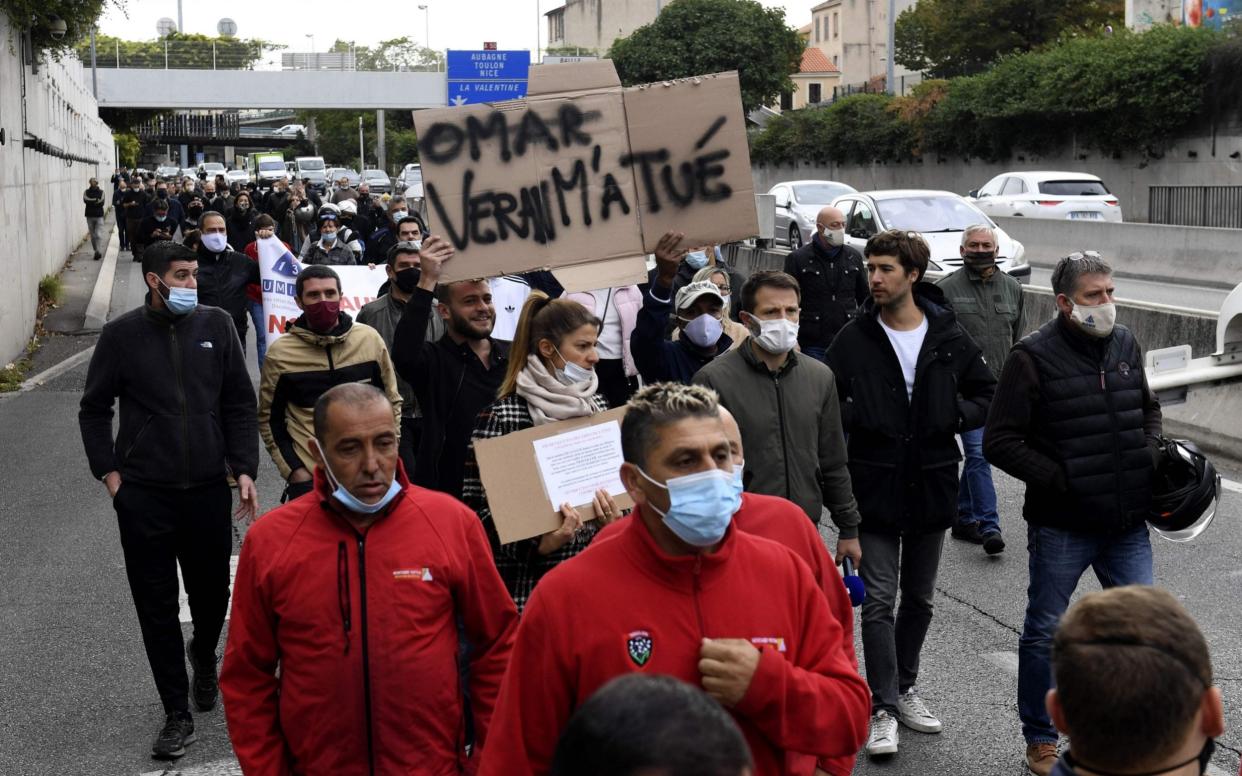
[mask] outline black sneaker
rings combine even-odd
[[[93,260],[97,261],[101,259],[102,257],[101,253],[97,251],[95,252],[94,253]]]
[[[982,544],[984,540],[979,530],[977,521],[963,524],[955,524],[950,531],[953,538],[975,544]]]
[[[194,642],[192,639],[187,646],[187,655],[192,669],[191,684],[191,694],[194,700],[196,708],[200,711],[207,711],[212,709],[216,704],[218,697],[218,684],[216,662],[214,656],[211,662],[206,664],[199,663],[195,657],[193,646]]]
[[[177,759],[186,753],[186,746],[196,741],[193,720],[189,712],[182,711],[168,713],[165,723],[152,747],[152,757],[156,759]]]
[[[988,555],[996,555],[1002,553],[1005,548],[1005,543],[999,531],[993,531],[983,536],[982,539],[983,548]]]

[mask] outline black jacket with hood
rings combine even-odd
[[[248,326],[249,302],[246,292],[247,285],[260,283],[260,275],[257,262],[251,260],[244,254],[228,248],[220,253],[213,253],[204,245],[200,244],[198,251],[198,273],[197,280],[199,303],[218,307],[226,311],[234,321],[239,332],[245,332]]]
[[[879,307],[867,299],[858,317],[844,326],[827,351],[826,361],[836,378],[847,445],[850,475],[862,520],[861,531],[895,534],[918,534],[948,529],[956,517],[959,451],[955,435],[983,426],[997,382],[984,360],[980,349],[959,324],[939,288],[929,283],[917,283],[913,298],[928,319],[928,329],[918,357],[912,396],[908,397],[903,373],[895,351],[878,321]]]

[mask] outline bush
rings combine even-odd
[[[40,305],[49,305],[54,306],[59,304],[63,296],[64,286],[62,279],[58,275],[50,274],[42,277],[38,285],[38,296]]]
[[[1242,42],[1211,30],[1161,25],[1141,34],[1121,31],[1111,36],[1072,38],[1043,50],[1009,56],[982,74],[922,83],[910,96],[856,95],[839,100],[829,107],[796,112],[770,122],[767,129],[753,137],[754,158],[761,163],[832,160],[837,162],[899,159],[932,153],[997,161],[1018,152],[1047,153],[1071,144],[1111,155],[1137,152],[1145,156],[1158,154],[1203,115],[1236,105],[1242,71]]]

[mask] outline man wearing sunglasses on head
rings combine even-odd
[[[1117,324],[1111,267],[1093,250],[1061,258],[1052,275],[1057,316],[1016,344],[1004,366],[984,431],[984,455],[992,464],[1027,483],[1023,515],[1028,524],[1029,582],[1025,621],[1019,644],[1018,708],[1027,745],[1026,760],[1033,773],[1046,776],[1056,764],[1058,733],[1043,701],[1052,684],[1051,653],[1054,632],[1083,573],[1093,567],[1102,587],[1153,583],[1152,554],[1146,523],[1152,504],[1152,479],[1160,454],[1156,445],[1163,424],[1159,403],[1147,384],[1141,348],[1128,328]]]

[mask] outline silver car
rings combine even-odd
[[[960,251],[962,233],[966,227],[976,224],[988,224],[994,228],[997,238],[997,266],[1023,283],[1029,283],[1031,270],[1023,245],[1009,236],[972,203],[952,192],[929,190],[887,190],[883,191],[859,192],[838,198],[832,204],[841,209],[846,215],[846,243],[862,252],[869,238],[879,232],[891,229],[917,232],[929,244],[931,255],[926,280],[936,280],[963,266]]]
[[[775,211],[774,234],[776,240],[796,249],[809,242],[815,231],[816,219],[819,211],[839,197],[857,191],[850,185],[838,182],[823,180],[802,180],[781,183],[772,187],[768,193],[775,196]]]

